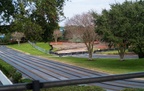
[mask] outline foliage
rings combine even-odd
[[[1,60],[0,61],[0,68],[5,75],[10,78],[12,77],[12,80],[16,83],[20,82],[21,78],[22,78],[22,74],[16,71],[16,69],[10,65],[5,62]]]
[[[125,51],[127,47],[132,41],[130,40],[136,41],[140,41],[140,39],[144,39],[141,36],[143,29],[141,25],[141,28],[139,26],[143,21],[143,17],[141,11],[143,12],[142,5],[144,1],[138,1],[134,2],[130,1],[125,1],[124,3],[120,4],[121,3],[112,4],[110,10],[103,10],[101,15],[99,15],[95,13],[93,14],[95,18],[96,30],[97,33],[102,36],[103,41],[110,42],[108,43],[114,44],[114,46],[118,48],[119,56],[120,54],[120,59],[123,60]],[[141,30],[142,31],[138,30],[139,29],[141,29]],[[138,45],[140,45],[141,41]],[[135,44],[137,43],[134,43],[131,45]],[[135,36],[136,35],[138,36]]]
[[[131,11],[127,12],[132,15],[130,16],[131,20],[131,26],[132,26],[130,31],[131,33],[130,32],[131,38],[130,37],[131,49],[140,56],[138,57],[140,58],[144,58],[144,35],[143,37],[144,31],[144,1],[142,0],[139,1],[134,3],[132,9],[131,7],[132,11],[130,12]]]
[[[23,80],[22,78],[20,82],[23,83],[28,83],[32,82],[32,80],[27,78],[24,78]]]
[[[9,31],[8,32],[10,33],[11,32],[17,31],[24,32],[27,38],[28,39],[32,41],[39,41],[43,39],[45,41],[51,40],[53,36],[52,37],[53,31],[53,30],[59,28],[58,23],[63,17],[64,19],[63,9],[63,5],[66,3],[64,2],[69,0],[1,0],[0,3],[1,3],[0,8],[0,15],[1,19],[0,22],[1,24],[4,22],[8,24],[11,28],[12,29],[8,29],[8,27],[4,27],[7,29],[4,29]],[[2,26],[4,26],[3,24]],[[31,35],[33,36],[30,36]]]
[[[43,28],[41,29],[45,32],[42,35],[42,37],[45,42],[49,40],[52,40],[53,35],[53,31],[58,28],[58,23],[60,19],[61,16],[63,16],[63,6],[66,0],[30,0],[35,3],[35,7],[36,9],[31,15],[32,20],[35,21],[37,21],[35,22]]]
[[[0,61],[0,68],[3,72],[3,73],[9,77],[13,76],[11,75],[17,70],[13,68],[13,67],[1,60]]]
[[[0,41],[1,44],[5,44],[10,43],[11,34],[9,33],[7,33],[4,38],[1,38]]]
[[[43,32],[41,26],[40,26],[34,22],[31,21],[30,18],[25,17],[21,15],[16,15],[16,17],[17,17],[15,21],[12,25],[12,30],[14,31],[23,32],[24,33],[27,40],[34,41],[40,41],[41,39],[41,35]]]
[[[11,20],[11,16],[13,15],[14,11],[14,5],[12,4],[12,0],[0,0],[0,25],[2,25],[10,22]]]
[[[12,75],[13,81],[14,83],[18,83],[21,82],[22,74],[18,72],[16,72]]]

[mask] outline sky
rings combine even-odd
[[[97,13],[101,13],[102,10],[105,9],[109,10],[110,8],[110,4],[121,3],[122,3],[126,0],[69,0],[71,1],[67,1],[64,7],[64,14],[66,18],[70,18],[77,14],[81,14],[85,12],[87,12],[91,10],[93,10],[97,12]],[[60,26],[64,26],[64,24],[65,20],[59,23]],[[127,0],[130,1],[136,1],[134,0]]]

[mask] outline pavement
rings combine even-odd
[[[97,53],[93,54],[93,58],[115,58],[119,59],[120,58],[119,55],[113,55],[99,54],[95,54]],[[126,55],[125,54],[124,59],[137,59],[138,57],[138,55],[137,55],[131,54],[133,55]],[[67,55],[70,56],[83,58],[88,58],[88,54],[78,54],[76,55]]]
[[[39,80],[40,82],[55,81],[69,80],[76,79],[88,78],[95,77],[107,76],[108,74],[103,73],[86,69],[84,68],[79,67],[70,65],[57,62],[49,60],[34,56],[22,53],[11,49],[4,46],[1,46],[0,49],[0,58],[4,60],[6,62],[12,65],[13,66],[24,75],[34,80]],[[107,82],[97,83],[87,84],[90,85],[96,85],[101,87],[107,90],[108,91],[120,91],[121,89],[128,88],[143,88],[144,86],[144,81],[140,80],[128,79],[130,80],[120,80]]]

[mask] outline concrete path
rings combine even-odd
[[[34,80],[38,80],[42,82],[51,81],[58,81],[65,80],[78,79],[85,78],[96,77],[108,75],[103,73],[102,73],[78,67],[61,63],[48,60],[37,57],[30,55],[24,54],[11,49],[4,46],[1,46],[0,49],[0,58],[2,59],[13,66],[25,75],[30,78]],[[121,80],[117,81],[113,81],[109,82],[97,83],[89,84],[92,85],[96,85],[104,88],[109,91],[119,91],[124,88],[130,88],[128,87],[135,88],[143,88],[144,86],[144,81],[138,80]]]
[[[93,58],[118,58],[119,59],[120,58],[119,55],[113,55],[99,54],[98,53],[96,54],[97,53],[93,54]],[[138,55],[133,55],[135,54],[131,55],[126,55],[125,54],[124,59],[137,59],[138,57]],[[69,56],[77,57],[84,58],[88,58],[88,54],[78,54],[76,55],[66,55]]]

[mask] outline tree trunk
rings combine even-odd
[[[124,53],[119,53],[120,59],[120,61],[124,61]]]
[[[124,61],[125,49],[126,49],[125,46],[121,46],[118,48],[118,52],[120,57],[120,61]]]
[[[57,38],[55,38],[55,42],[57,45]]]
[[[89,51],[89,59],[91,62],[93,53],[92,51]]]
[[[17,43],[18,41],[18,46],[20,46],[20,41],[18,39]]]

